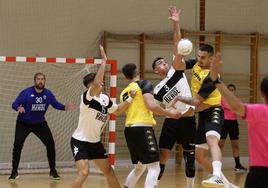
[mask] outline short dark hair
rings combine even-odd
[[[152,66],[153,71],[154,70],[156,65],[156,63],[158,60],[165,59],[162,57],[156,57],[153,61]]]
[[[236,86],[233,84],[229,84],[228,83],[227,88],[233,87],[236,91]]]
[[[210,54],[210,55],[214,55],[214,49],[211,45],[207,44],[202,44],[199,49],[200,51],[204,51]]]
[[[88,84],[94,81],[96,74],[97,73],[91,73],[87,74],[85,77],[84,75],[83,82],[84,86],[87,87],[88,87]]]
[[[136,73],[137,68],[135,64],[131,63],[127,64],[122,67],[122,72],[127,79],[133,79]]]
[[[36,74],[35,72],[34,78],[34,82],[36,80],[37,76],[41,75],[45,78],[43,79],[46,80],[46,78],[45,74],[41,72],[37,72]]]
[[[268,100],[268,76],[267,76],[262,79],[260,88],[263,95],[265,96],[266,100]]]

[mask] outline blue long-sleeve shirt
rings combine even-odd
[[[56,109],[61,110],[65,110],[65,106],[61,103],[57,101],[57,100],[51,91],[45,88],[44,88],[42,92],[38,93],[35,89],[33,85],[32,87],[27,88],[20,92],[20,93],[12,104],[12,108],[17,111],[18,108],[21,104],[24,109],[25,109],[25,113],[19,113],[17,117],[17,120],[29,123],[39,123],[45,121],[45,114],[49,106],[50,105],[51,105]]]

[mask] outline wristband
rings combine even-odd
[[[131,103],[133,99],[131,96],[128,96],[127,100],[126,98],[126,102]]]

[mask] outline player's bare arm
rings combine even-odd
[[[181,34],[180,21],[180,17],[181,9],[177,10],[175,6],[173,6],[169,8],[169,11],[170,15],[169,19],[172,20],[173,24],[173,51],[174,59],[172,65],[176,70],[184,70],[186,69],[185,65],[186,64],[182,62],[183,56],[180,54],[178,54],[177,45],[178,43],[181,39]]]
[[[96,74],[95,78],[93,82],[90,90],[90,94],[91,96],[95,96],[101,89],[103,84],[103,79],[105,71],[105,69],[107,58],[106,54],[104,50],[103,46],[100,45],[100,50],[102,61],[102,62]]]
[[[198,94],[193,97],[190,97],[178,96],[174,98],[171,104],[171,106],[174,106],[177,101],[179,101],[185,103],[189,105],[195,106],[197,107],[201,105],[205,99],[199,95]]]
[[[223,82],[216,84],[215,85],[221,93],[224,98],[230,106],[233,111],[237,114],[241,116],[244,116],[245,114],[245,107],[243,103],[231,92],[228,89]],[[219,53],[217,53],[212,63],[211,64],[211,71],[210,76],[212,80],[213,81],[215,81],[217,78],[218,80],[218,74],[220,73],[222,61],[221,54]]]
[[[136,95],[136,90],[132,90],[131,89],[129,98],[125,101],[119,104],[117,109],[113,114],[117,116],[123,113],[128,107],[131,103],[133,99]]]
[[[146,107],[154,113],[158,115],[168,116],[169,117],[175,119],[179,119],[182,115],[181,113],[175,110],[168,110],[164,109],[156,103],[152,94],[148,93],[147,93],[143,95]]]

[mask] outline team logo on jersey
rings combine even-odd
[[[45,95],[43,95],[43,99],[46,100],[47,96]]]
[[[169,91],[170,88],[166,85],[164,85],[164,87],[165,91]]]
[[[108,117],[108,115],[106,114],[100,113],[102,112],[97,112],[97,114],[95,118],[95,119],[103,122],[107,122],[106,121]]]
[[[199,81],[201,81],[201,78],[198,74],[198,73],[193,70],[193,74],[195,78]]]

